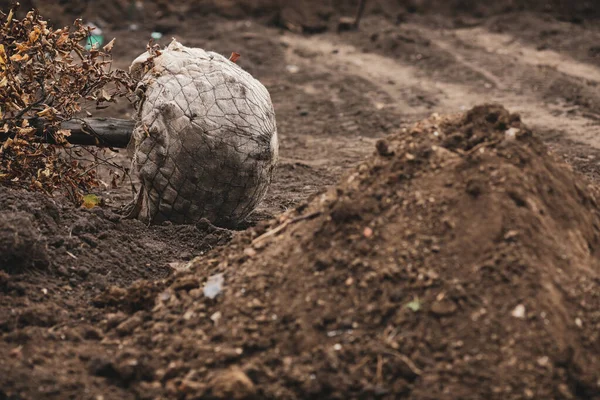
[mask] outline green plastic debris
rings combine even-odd
[[[97,50],[103,45],[104,41],[104,36],[102,30],[92,23],[88,23],[87,26],[93,28],[91,35],[87,37],[85,49],[90,51],[94,46]]]
[[[151,38],[155,40],[158,40],[162,38],[163,36],[164,35],[160,32],[152,32],[151,34]]]
[[[92,47],[95,47],[97,49],[101,47],[104,41],[104,37],[101,35],[92,35],[88,37],[87,41],[86,46],[85,45],[86,50],[91,50]]]
[[[414,312],[418,312],[421,308],[422,304],[418,297],[409,302],[404,306]]]

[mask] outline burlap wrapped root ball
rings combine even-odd
[[[267,192],[278,157],[278,142],[275,115],[269,93],[264,86],[232,61],[216,53],[188,47],[174,41],[152,61],[149,71],[147,65],[148,53],[143,54],[132,63],[131,72],[141,77],[138,87],[137,123],[133,134],[134,164],[139,174],[141,188],[135,213],[138,218],[150,223],[169,221],[176,223],[195,223],[204,217],[216,225],[233,226],[244,220],[256,208]]]

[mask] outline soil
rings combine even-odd
[[[224,230],[208,224],[150,226],[120,217],[119,208],[132,198],[130,186],[98,189],[104,205],[88,210],[39,194],[4,189],[0,194],[0,399],[320,398],[501,399],[600,399],[600,296],[598,179],[600,175],[600,50],[600,30],[593,20],[600,9],[592,2],[419,2],[372,1],[359,31],[335,33],[337,16],[353,14],[354,2],[279,2],[267,1],[143,2],[144,8],[129,15],[123,11],[129,2],[38,2],[42,12],[58,23],[81,14],[102,27],[108,39],[116,37],[115,64],[123,69],[144,50],[152,30],[165,32],[164,45],[174,36],[183,43],[227,54],[241,52],[240,64],[268,87],[276,108],[282,158],[270,193],[262,206],[239,231]],[[223,273],[224,287],[215,299],[206,298],[202,290],[209,277]],[[131,105],[124,102],[96,114],[125,118],[132,115]],[[126,152],[112,155],[127,166]]]

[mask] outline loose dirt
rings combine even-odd
[[[276,109],[281,146],[281,162],[268,197],[257,213],[235,233],[203,223],[196,226],[150,226],[120,218],[118,207],[132,198],[129,186],[98,189],[105,205],[87,211],[39,194],[5,190],[0,195],[0,399],[245,398],[594,399],[600,398],[598,382],[600,340],[597,183],[600,157],[599,30],[592,20],[598,9],[584,2],[552,2],[547,10],[538,2],[498,2],[493,6],[419,2],[372,2],[360,31],[335,34],[337,15],[352,15],[354,3],[319,2],[319,7],[303,2],[204,2],[192,11],[188,2],[144,2],[144,12],[127,17],[128,0],[112,8],[101,2],[78,3],[39,2],[44,14],[59,22],[80,15],[103,26],[107,38],[118,37],[114,50],[116,65],[125,68],[143,49],[155,29],[184,43],[229,55],[233,50],[243,54],[239,63],[268,87]],[[224,273],[224,291],[213,300],[203,297],[203,284],[216,273]],[[121,103],[94,115],[131,116],[131,104]],[[472,107],[498,102],[521,118],[498,106]],[[115,156],[127,166],[125,153]]]

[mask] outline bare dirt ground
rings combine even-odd
[[[598,245],[600,230],[595,194],[600,171],[600,28],[591,11],[532,8],[528,10],[457,7],[439,14],[423,11],[424,6],[375,2],[357,32],[334,33],[332,10],[352,11],[353,6],[330,4],[308,16],[260,2],[240,1],[212,8],[170,14],[168,5],[157,6],[159,24],[146,15],[135,32],[109,19],[111,10],[104,11],[105,35],[118,38],[114,50],[116,66],[124,68],[143,51],[152,31],[159,29],[182,43],[228,54],[234,51],[243,54],[239,64],[264,83],[270,91],[277,114],[281,161],[267,199],[244,228],[234,232],[211,226],[148,226],[119,218],[116,208],[131,199],[128,184],[116,190],[99,189],[108,206],[85,211],[35,193],[0,191],[0,399],[243,398],[600,399],[600,339]],[[465,112],[483,103],[498,103],[519,116],[529,129],[493,106],[472,117],[441,122],[436,117],[417,129],[410,126],[433,115]],[[226,292],[212,301],[203,297],[202,284],[216,272],[225,272]],[[499,144],[510,125],[538,136],[547,147],[526,135],[517,141],[523,146]],[[418,148],[434,143],[450,151],[439,160]],[[123,102],[103,112],[124,119],[134,112]],[[417,137],[416,131],[456,137],[439,143]],[[282,236],[255,239],[271,229],[280,229]],[[75,11],[53,17],[60,21],[85,9],[74,7]],[[492,155],[470,156],[488,145]],[[327,195],[322,193],[343,178],[343,182]],[[45,11],[62,10],[49,1]],[[421,163],[406,163],[406,153]],[[347,178],[357,175],[357,187]]]

